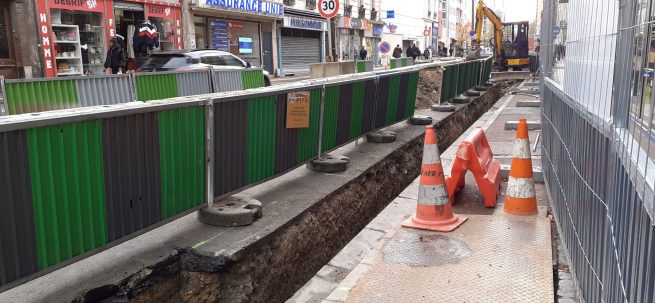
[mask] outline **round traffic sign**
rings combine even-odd
[[[384,41],[380,43],[378,47],[379,51],[383,54],[387,54],[391,49],[391,46],[388,41]]]
[[[561,31],[560,27],[556,26],[553,29],[553,33],[555,36],[559,35]]]
[[[319,2],[318,9],[321,16],[327,19],[333,18],[338,13],[339,7],[339,1],[337,0],[320,0]]]
[[[475,31],[471,31],[470,30],[469,35],[472,37],[476,35],[476,32]]]

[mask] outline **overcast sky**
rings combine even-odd
[[[535,19],[537,12],[536,13],[537,1],[543,1],[541,0],[486,0],[483,2],[497,12],[504,12],[505,18],[504,22],[523,21],[532,21]],[[477,5],[477,0],[475,2]]]

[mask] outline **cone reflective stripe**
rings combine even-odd
[[[462,218],[454,215],[451,207],[446,185],[435,133],[432,126],[427,126],[422,161],[421,174],[419,178],[419,188],[416,214],[402,223],[403,228],[404,227],[446,232],[453,230],[463,223],[467,218]]]
[[[527,123],[526,119],[520,119],[517,129],[517,133],[516,138],[508,181],[508,185],[504,207],[505,211],[512,214],[522,215],[537,214],[537,208],[536,197],[533,174]]]

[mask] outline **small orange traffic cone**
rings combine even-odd
[[[458,217],[453,214],[447,190],[435,132],[430,124],[426,130],[420,179],[416,214],[402,223],[403,227],[420,229],[443,232],[450,232],[458,227],[468,219],[465,217]]]
[[[522,215],[529,215],[537,213],[537,206],[532,166],[528,129],[526,119],[520,119],[518,124],[515,144],[512,158],[504,207],[504,211],[511,214]]]

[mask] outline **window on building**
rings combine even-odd
[[[5,15],[5,10],[0,6],[0,59],[10,59],[9,38],[9,28],[8,19]]]

